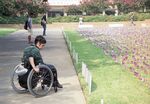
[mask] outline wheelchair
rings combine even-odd
[[[12,74],[11,79],[11,85],[14,90],[18,93],[24,93],[29,91],[33,96],[38,97],[44,96],[48,94],[53,86],[56,93],[57,91],[56,82],[54,80],[53,74],[51,70],[48,66],[44,65],[41,65],[43,64],[36,66],[39,67],[39,72],[35,72],[32,68],[32,70],[26,69],[28,70],[25,74],[21,75],[20,75],[16,72],[19,70],[20,66],[23,66],[24,68],[23,63],[16,65],[15,67]]]

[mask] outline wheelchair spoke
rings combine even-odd
[[[37,77],[33,76],[32,79],[32,81],[36,81],[40,79],[40,77],[38,75]]]
[[[36,73],[36,72],[32,75],[35,77],[39,77],[39,73]]]
[[[47,72],[44,68],[42,71],[43,72],[41,76],[45,77],[43,76],[47,75],[48,71]]]

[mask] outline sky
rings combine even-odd
[[[78,5],[80,2],[80,0],[48,0],[49,4],[52,5],[70,5],[74,4]]]

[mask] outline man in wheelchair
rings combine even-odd
[[[46,43],[46,39],[42,36],[40,35],[36,37],[34,43],[36,45],[32,45],[30,46],[25,48],[24,50],[23,57],[22,62],[23,60],[24,67],[28,69],[28,72],[22,76],[19,76],[19,84],[23,87],[27,89],[28,89],[27,86],[27,79],[29,74],[31,70],[33,70],[38,73],[40,72],[39,68],[37,67],[36,66],[40,64],[43,64],[49,67],[51,70],[53,74],[54,80],[53,87],[62,88],[64,87],[59,83],[59,82],[57,78],[57,71],[55,67],[53,65],[49,64],[45,64],[43,61],[42,57],[40,53],[40,49],[44,48],[44,47]],[[37,85],[33,85],[32,87],[36,86]],[[43,82],[46,83],[46,82],[47,81]]]

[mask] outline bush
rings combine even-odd
[[[83,22],[112,22],[125,21],[129,21],[130,19],[130,14],[125,14],[123,15],[116,16],[110,15],[111,16],[105,15],[106,16],[101,15],[89,16],[83,16]],[[2,16],[1,18],[0,16],[0,24],[23,24],[27,18],[25,16],[17,17],[6,17]],[[79,22],[79,17],[81,16],[58,16],[54,18],[50,17],[48,19],[48,23],[57,22]],[[148,13],[135,13],[135,21],[142,21],[146,19],[150,19],[150,14]],[[33,24],[40,24],[41,20],[41,17],[36,17],[38,18],[33,18]]]
[[[25,20],[26,22],[27,17],[23,16],[19,17],[8,17],[2,16],[4,17],[0,17],[0,24],[24,24]],[[33,24],[39,24],[41,20],[41,18],[37,17],[39,18],[35,18],[31,19],[33,20]]]
[[[129,21],[130,19],[130,14],[125,14],[123,15],[116,16],[112,15],[108,16],[109,15],[102,16],[104,15],[87,16],[83,16],[83,22],[114,22],[125,21]],[[64,17],[66,16],[63,17],[59,16],[61,17],[49,18],[52,22],[78,22],[79,20],[79,16],[68,16]],[[142,21],[146,19],[150,19],[150,14],[146,13],[139,13],[141,14],[137,13],[135,15],[135,21]]]
[[[62,16],[64,17],[60,16],[59,17],[51,18],[48,19],[51,20],[53,22],[78,22],[79,20],[79,16]]]
[[[24,22],[26,18],[27,17],[8,17],[2,16],[4,17],[0,17],[0,24],[20,24],[24,23]]]

